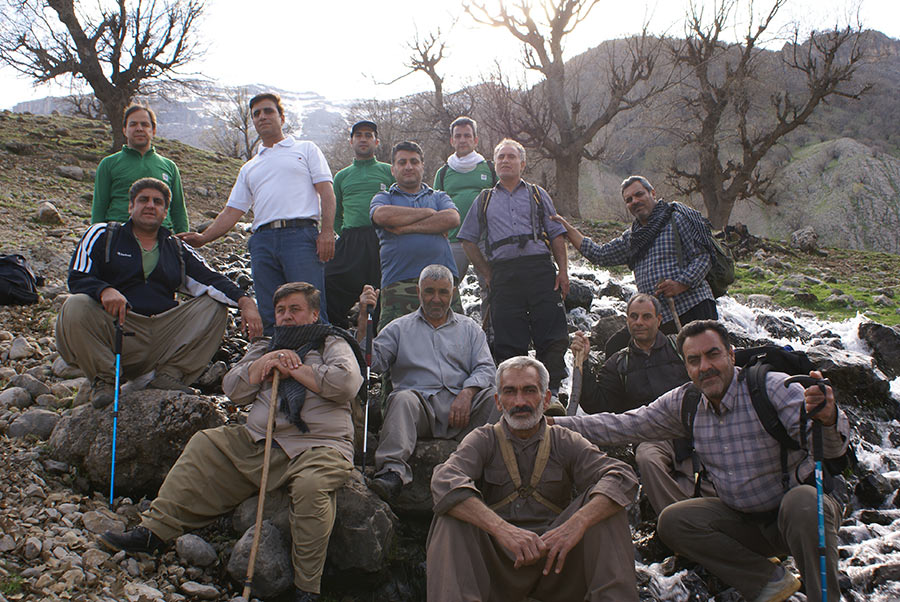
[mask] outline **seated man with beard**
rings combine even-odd
[[[468,435],[446,462],[436,467],[431,482],[435,516],[427,542],[427,599],[434,602],[470,600],[518,600],[527,597],[545,600],[637,601],[634,554],[625,506],[632,501],[637,489],[637,477],[627,465],[606,455],[582,437],[549,425],[543,415],[550,402],[549,373],[539,361],[519,355],[502,362],[497,370],[495,402],[504,415],[497,424],[481,426]]]

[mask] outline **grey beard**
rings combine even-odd
[[[529,417],[524,417],[512,416],[509,411],[504,409],[503,412],[503,418],[511,430],[523,431],[531,429],[539,423],[542,417],[542,413],[536,409]]]

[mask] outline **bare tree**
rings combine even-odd
[[[4,0],[5,8],[0,19],[0,60],[40,84],[59,78],[71,78],[86,81],[101,104],[112,129],[114,149],[125,143],[121,125],[125,108],[137,94],[149,94],[157,81],[178,81],[178,70],[200,53],[195,36],[195,26],[204,9],[204,0],[117,0],[113,3],[86,8],[72,0]]]
[[[585,90],[563,57],[564,45],[567,36],[585,19],[600,0],[556,0],[544,2],[537,9],[531,0],[513,0],[502,3],[495,14],[484,5],[474,2],[465,8],[477,22],[504,28],[524,45],[523,63],[526,68],[540,73],[544,79],[535,89],[523,93],[511,87],[508,80],[497,80],[495,90],[506,93],[507,100],[518,109],[510,112],[509,135],[520,137],[527,146],[537,149],[555,163],[555,200],[561,213],[580,217],[578,176],[582,159],[597,159],[599,154],[588,149],[596,135],[620,113],[640,104],[657,91],[654,86],[641,84],[649,80],[660,51],[659,45],[644,32],[640,36],[627,40],[622,55],[612,49],[607,57],[606,86],[601,102],[596,102],[595,90]]]
[[[209,143],[214,150],[228,156],[249,160],[253,155],[259,143],[259,138],[253,125],[249,104],[251,93],[247,87],[239,87],[231,90],[223,96],[213,99],[215,107],[212,114],[219,124],[209,130]]]
[[[788,134],[808,121],[818,105],[831,96],[857,98],[869,88],[851,83],[863,54],[859,44],[860,28],[849,26],[822,32],[812,32],[803,40],[797,27],[792,33],[791,41],[780,54],[786,81],[803,82],[793,94],[789,89],[771,89],[767,104],[755,107],[752,100],[765,85],[764,50],[760,47],[776,16],[787,0],[774,0],[767,11],[756,17],[750,4],[751,17],[739,42],[727,42],[721,38],[736,19],[737,0],[717,0],[711,20],[705,19],[701,9],[694,4],[687,18],[687,40],[671,42],[672,60],[687,72],[681,104],[686,116],[679,133],[684,147],[679,159],[670,167],[667,179],[682,194],[700,193],[713,227],[725,228],[737,200],[755,197],[768,202],[773,172],[760,163],[773,147]]]

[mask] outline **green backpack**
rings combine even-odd
[[[728,286],[735,281],[735,264],[733,256],[729,248],[717,240],[712,234],[706,221],[706,233],[699,242],[709,253],[712,261],[711,266],[706,276],[707,281],[715,298],[720,297],[727,293]],[[674,243],[679,264],[684,264],[682,244],[677,224],[673,222]]]

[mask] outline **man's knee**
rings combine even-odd
[[[98,309],[102,310],[102,305],[88,295],[84,294],[75,294],[68,297],[63,304],[58,315],[57,330],[62,326],[71,327],[83,327],[83,321],[86,316],[97,311]]]
[[[641,474],[657,470],[659,466],[664,466],[668,464],[667,457],[659,447],[653,445],[639,444],[635,450],[635,461]]]
[[[394,414],[399,413],[408,414],[418,412],[421,406],[421,401],[418,395],[413,390],[395,390],[390,395],[387,402],[387,414]]]
[[[691,518],[690,505],[691,500],[686,500],[672,504],[663,509],[658,518],[657,525],[657,531],[663,542],[673,550],[677,550],[677,544],[686,530],[691,530],[696,528],[700,525],[694,525]]]

